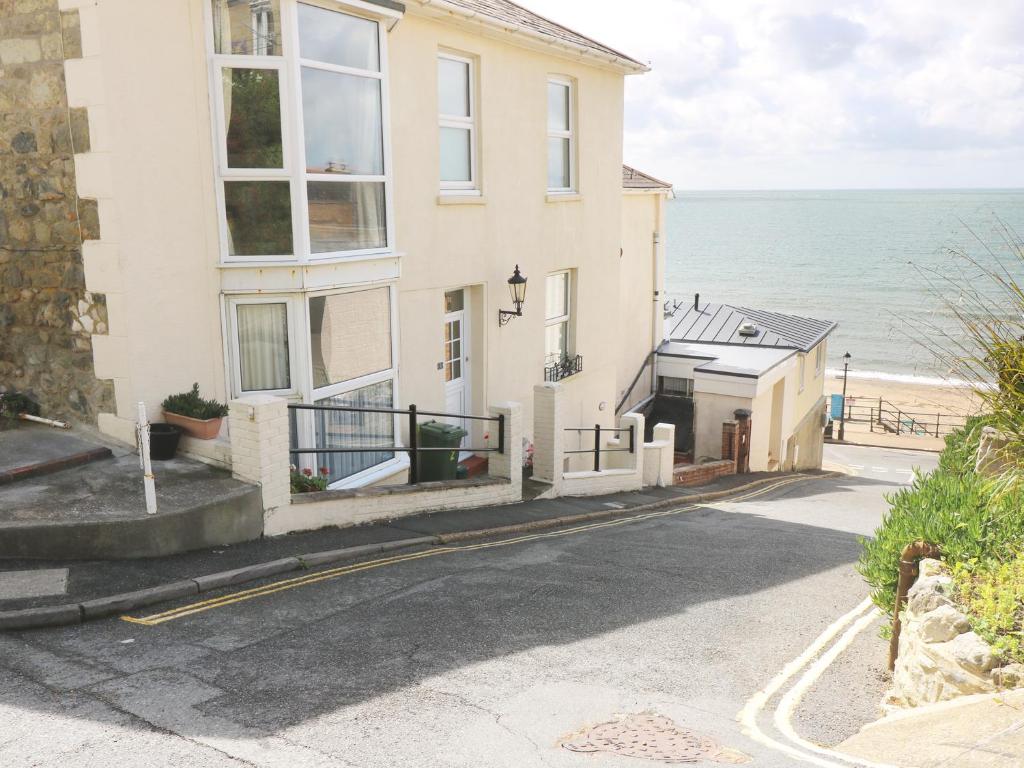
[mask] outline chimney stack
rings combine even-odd
[[[699,305],[700,295],[699,293],[695,293],[694,300],[694,309],[695,311],[699,311]]]

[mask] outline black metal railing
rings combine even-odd
[[[943,437],[964,426],[966,422],[965,417],[936,412],[908,411],[881,398],[860,398],[848,397],[844,405],[845,422],[850,423],[868,423],[870,432],[875,432],[877,427],[883,432],[899,435],[909,435]],[[826,400],[826,409],[831,417],[831,404]]]
[[[654,394],[654,383],[656,379],[657,348],[648,353],[632,381],[625,391],[617,405],[615,412],[617,416],[620,413],[630,397],[634,388],[640,380],[647,367],[653,363],[655,364],[651,376],[651,394]]]
[[[544,370],[544,378],[546,382],[556,382],[581,372],[583,369],[583,359],[582,355],[577,355],[573,357],[566,357],[553,363],[548,364]]]
[[[577,433],[592,432],[594,436],[594,449],[568,450],[563,452],[567,454],[594,454],[594,471],[601,471],[600,460],[602,453],[626,452],[635,453],[635,426],[631,425],[627,428],[604,428],[599,423],[593,428],[568,428],[563,431]],[[602,434],[607,433],[621,434],[623,432],[628,432],[628,448],[602,448]]]
[[[456,449],[473,453],[488,452],[504,453],[505,429],[505,414],[494,416],[478,416],[427,411],[420,411],[415,404],[405,409],[353,407],[349,406],[332,406],[308,404],[289,404],[288,409],[294,414],[298,411],[388,414],[406,416],[409,436],[407,445],[396,444],[383,446],[291,448],[289,453],[293,456],[308,454],[383,453],[392,452],[405,452],[409,454],[409,484],[418,484],[420,457],[423,452],[452,451],[452,447],[422,447],[418,445],[418,417],[497,422],[498,436],[496,447],[475,448],[471,447],[461,447]]]

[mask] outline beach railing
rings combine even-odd
[[[964,417],[943,412],[911,411],[880,398],[860,398],[848,397],[844,405],[846,423],[867,423],[871,432],[878,430],[898,435],[943,437],[964,426],[967,421]]]

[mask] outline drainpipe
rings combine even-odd
[[[919,574],[919,561],[924,558],[936,558],[941,554],[938,546],[924,541],[918,540],[906,546],[901,553],[899,567],[899,575],[893,617],[892,630],[889,651],[889,670],[893,672],[899,649],[899,639],[901,631],[901,624],[900,613],[906,601],[909,590],[916,580]]]

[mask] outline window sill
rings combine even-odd
[[[437,198],[437,205],[485,205],[487,201],[485,197],[479,192],[441,192]]]
[[[365,261],[394,259],[403,257],[405,252],[395,250],[366,253],[358,253],[320,258],[309,259],[302,261],[296,259],[275,261],[222,261],[217,264],[218,269],[297,269],[313,268],[326,265]]]
[[[581,194],[574,192],[548,192],[546,196],[546,202],[550,203],[563,202],[574,202],[582,200]]]

